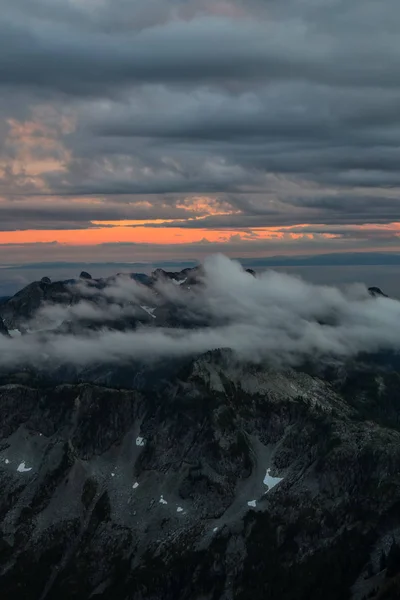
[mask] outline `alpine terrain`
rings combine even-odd
[[[29,285],[0,305],[0,590],[4,600],[329,600],[400,599],[400,363],[396,348],[397,332],[384,329],[399,305],[377,288],[345,291],[311,286],[286,275],[253,273],[221,257],[199,268],[174,273],[157,270],[151,274],[124,274],[98,280],[83,272],[77,280],[53,282],[46,277]]]

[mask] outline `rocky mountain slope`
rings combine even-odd
[[[174,284],[182,291],[188,291],[201,285],[201,279],[202,271],[201,267],[183,269],[179,272],[169,272],[158,268],[149,275],[139,273],[111,276],[107,278],[94,279],[89,273],[82,272],[78,279],[52,282],[48,277],[44,277],[39,281],[31,283],[13,296],[0,304],[0,315],[9,331],[19,333],[26,333],[27,329],[32,326],[32,320],[43,305],[57,305],[66,307],[75,305],[84,300],[102,306],[115,302],[115,298],[107,295],[122,278],[129,279],[141,286],[153,296],[152,301],[154,306],[149,307],[143,302],[136,302],[139,310],[134,319],[129,322],[126,318],[122,321],[109,315],[102,324],[118,329],[134,328],[141,323],[173,327],[193,327],[193,314],[189,320],[179,310],[179,306],[168,298],[162,298],[156,285],[168,282]],[[76,332],[77,324],[82,329],[97,326],[94,321],[87,318],[74,323]],[[152,323],[155,317],[153,310],[157,305],[157,322]],[[247,268],[246,273],[255,277],[255,272]],[[63,331],[71,329],[66,323]]]
[[[277,372],[261,366],[237,365],[229,352],[212,352],[181,366],[178,374],[158,377],[158,386],[146,385],[146,369],[141,372],[141,384],[124,391],[82,383],[51,385],[26,381],[26,375],[17,373],[0,387],[1,435],[0,458],[0,557],[0,583],[3,597],[16,600],[110,598],[127,599],[292,599],[397,598],[399,593],[398,564],[394,558],[400,536],[400,430],[362,414],[356,402],[347,402],[342,380],[329,384],[321,379],[296,371]],[[386,375],[380,383],[382,401],[388,405]],[[353,399],[364,391],[353,388]]]
[[[15,600],[272,600],[394,600],[400,597],[400,367],[397,354],[371,354],[335,362],[304,363],[295,368],[272,368],[268,361],[246,362],[226,348],[178,358],[167,357],[149,362],[138,359],[119,364],[102,362],[81,367],[64,364],[51,368],[45,362],[42,368],[22,364],[0,369],[0,586],[2,598]],[[24,325],[44,302],[68,307],[82,300],[82,290],[64,282],[40,281],[23,290],[1,307],[5,334],[31,336]],[[148,311],[124,326],[135,328],[184,322],[176,304],[167,299],[157,305],[157,320]],[[180,290],[201,284],[198,271],[187,270],[178,274],[155,271],[151,277],[137,275],[141,283],[157,294],[157,281],[173,280]],[[86,294],[97,307],[97,291],[113,284],[111,280],[94,280],[84,273]],[[64,323],[56,335],[63,335],[68,324]]]
[[[95,305],[106,306],[116,299],[107,296],[105,291],[113,289],[120,276],[112,276],[107,278],[93,279],[89,273],[82,272],[78,279],[52,282],[47,276],[38,281],[30,284],[0,305],[0,317],[10,332],[16,335],[24,334],[32,325],[32,321],[40,308],[46,305],[54,305],[66,307],[72,306],[86,300]],[[191,268],[175,273],[157,269],[149,276],[145,274],[131,273],[124,277],[136,282],[151,293],[158,282],[167,281],[172,282],[184,290],[198,283],[199,268]],[[103,320],[102,324],[118,329],[134,328],[139,323],[151,324],[154,318],[151,308],[142,303],[137,302],[139,312],[131,322],[126,318],[122,321],[111,316]],[[176,306],[166,300],[162,302],[162,308],[158,312],[158,318],[157,325],[176,326],[185,326],[185,322],[179,319]],[[87,317],[74,321],[74,332],[77,328],[84,329],[99,326],[94,320]],[[63,332],[70,330],[70,324],[64,322]],[[155,290],[152,294],[157,297]]]
[[[0,317],[0,335],[3,335],[8,336],[8,330],[5,325],[2,319]]]

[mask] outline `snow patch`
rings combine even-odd
[[[135,482],[132,487],[133,489],[137,489],[139,487],[139,483],[137,482]]]
[[[153,318],[155,319],[156,317],[156,315],[154,315],[155,308],[141,305],[141,308],[148,314]]]
[[[14,338],[15,337],[20,337],[22,334],[18,329],[8,330],[9,335]]]
[[[247,502],[248,506],[255,508],[256,506],[256,500],[252,500]]]
[[[183,284],[187,281],[187,278],[182,279],[184,280],[180,280],[172,279],[172,281],[174,284],[179,286]]]
[[[7,464],[11,464],[10,463],[9,459],[5,459],[4,463],[5,461],[5,464],[9,465]]]
[[[22,473],[24,472],[28,472],[32,470],[32,468],[27,468],[26,469],[25,462],[21,462],[19,466],[17,467],[17,471]]]
[[[136,445],[139,446],[145,446],[146,440],[142,437],[138,436],[136,439]]]
[[[159,503],[167,505],[165,504],[168,504],[166,500],[165,501],[162,494],[159,501]]]
[[[214,533],[218,531],[218,527],[215,527],[213,530]]]
[[[178,508],[177,506],[177,512],[179,513],[183,512],[183,508],[179,506]]]
[[[111,476],[114,477],[115,475],[114,471],[113,473],[112,471]]]
[[[266,474],[263,481],[264,485],[268,486],[268,488],[267,492],[269,491],[283,480],[283,478],[276,477],[272,477],[270,474],[270,468],[268,468],[266,472]]]

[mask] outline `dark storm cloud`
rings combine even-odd
[[[356,243],[368,230],[371,242],[384,235],[372,225],[399,221],[400,107],[400,7],[394,0],[372,1],[315,0],[270,2],[259,0],[135,0],[51,0],[4,0],[0,28],[0,188],[0,230],[37,228],[66,229],[90,227],[93,220],[173,219],[172,227],[248,230],[262,226],[326,225],[319,232],[331,233],[334,226],[354,226],[341,234],[342,243]],[[211,215],[201,220],[187,220],[207,214],[199,208],[181,209],[182,196],[207,195],[231,214]],[[75,197],[93,197],[101,202],[76,204]],[[133,198],[146,196],[150,206],[143,207]],[[355,225],[371,225],[360,235]]]
[[[55,199],[49,202],[16,201],[0,203],[0,230],[4,231],[36,229],[78,229],[97,226],[91,222],[99,221],[134,220],[169,219],[185,219],[196,216],[198,213],[171,205],[167,206],[157,202],[144,206],[140,204],[115,204],[108,202],[89,204],[73,202],[61,202]]]
[[[187,20],[173,18],[173,11],[160,23],[137,31],[119,26],[107,31],[105,22],[96,17],[96,10],[79,13],[71,8],[70,19],[67,10],[61,8],[60,16],[50,21],[45,14],[27,16],[21,11],[15,10],[10,2],[6,2],[0,30],[0,79],[4,85],[36,86],[74,94],[108,91],[112,86],[143,82],[207,82],[219,80],[302,80],[330,85],[398,87],[398,80],[394,75],[400,56],[396,31],[385,30],[385,41],[379,35],[376,43],[372,44],[368,32],[360,28],[343,27],[340,16],[335,18],[330,5],[325,11],[321,2],[315,15],[310,11],[313,3],[306,3],[303,18],[293,11],[293,3],[283,2],[282,10],[276,10],[272,18],[263,20],[243,18],[239,19],[217,18],[209,11]],[[115,10],[128,10],[128,3],[117,3]],[[397,13],[399,8],[392,2],[388,3]],[[255,4],[250,16],[257,17]],[[362,14],[360,3],[355,3]],[[343,2],[338,5],[343,10]]]
[[[400,220],[400,199],[381,196],[336,195],[331,197],[301,198],[286,198],[284,202],[274,201],[267,202],[264,195],[250,195],[236,196],[228,195],[227,198],[233,210],[241,210],[236,214],[211,215],[197,220],[187,220],[183,222],[173,221],[162,224],[150,224],[151,227],[180,227],[192,229],[218,229],[216,230],[267,227],[272,227],[301,225],[305,223],[316,224],[322,223],[326,226],[326,233],[330,232],[329,225],[336,225],[385,224]],[[325,228],[321,227],[319,231],[323,232]],[[307,231],[303,226],[302,230]]]
[[[46,181],[52,184],[55,192],[60,195],[79,196],[142,195],[169,194],[179,194],[183,193],[202,194],[235,191],[239,192],[246,191],[246,184],[250,191],[250,177],[244,169],[238,169],[237,173],[231,172],[216,174],[204,174],[204,179],[197,178],[187,179],[183,175],[175,176],[172,172],[170,177],[149,179],[137,182],[133,179],[118,179],[112,175],[108,178],[102,175],[90,182],[85,181],[78,183],[73,175],[69,178],[65,178],[63,183],[58,175],[50,175],[46,177]]]

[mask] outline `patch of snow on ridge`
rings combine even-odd
[[[145,440],[143,437],[138,436],[136,439],[136,446],[145,446],[146,441]]]
[[[172,281],[174,284],[179,286],[183,284],[187,281],[187,278],[182,279],[184,280],[180,280],[172,279]]]
[[[17,468],[17,471],[22,473],[24,472],[28,472],[32,470],[32,468],[26,468],[25,463],[26,462],[22,462]]]
[[[271,469],[269,468],[268,468],[265,476],[263,482],[268,488],[267,492],[268,491],[269,491],[283,480],[283,478],[276,477],[272,477],[270,474]]]
[[[156,317],[156,315],[154,315],[155,308],[141,305],[141,308],[153,318],[155,319]]]
[[[247,502],[248,506],[255,508],[256,506],[256,500],[252,500]]]
[[[139,487],[139,483],[137,482],[135,482],[132,487],[133,489],[137,489]]]
[[[183,512],[183,508],[179,506],[178,505],[177,511],[178,513]]]
[[[165,501],[162,494],[159,501],[160,504],[166,504],[164,505],[168,504],[166,500]]]
[[[8,330],[9,335],[13,338],[16,337],[20,337],[22,334],[19,329]]]

